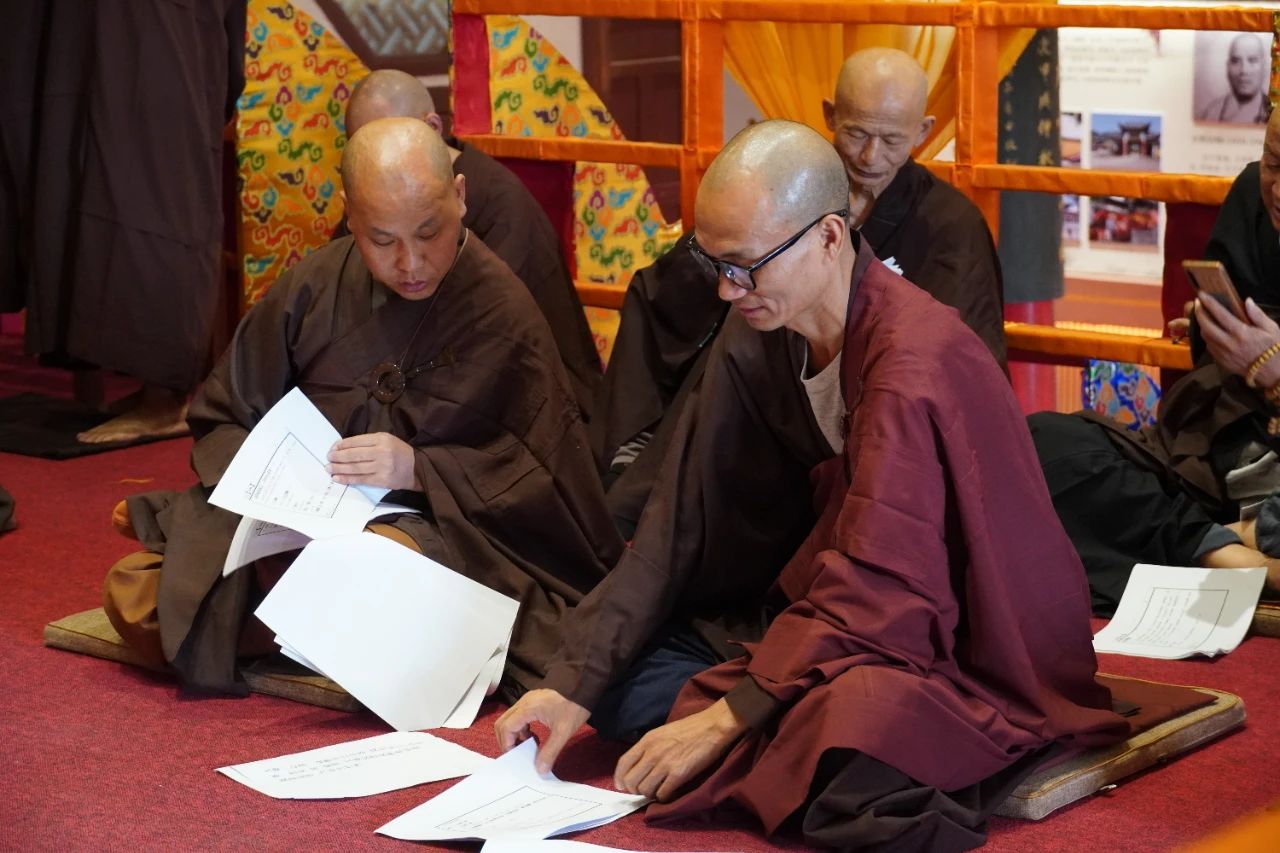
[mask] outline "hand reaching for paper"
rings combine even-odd
[[[538,723],[548,728],[549,734],[538,750],[535,766],[539,773],[550,773],[560,753],[570,738],[585,725],[591,713],[586,709],[551,689],[534,689],[525,694],[496,721],[495,730],[501,749],[505,752],[532,736],[531,723]]]
[[[1271,346],[1280,341],[1280,328],[1250,297],[1244,304],[1247,322],[1235,317],[1230,310],[1212,298],[1196,300],[1195,316],[1208,352],[1223,369],[1242,377],[1246,375],[1251,364]],[[1268,361],[1254,379],[1254,384],[1261,388],[1270,388],[1280,380],[1280,357]]]
[[[345,485],[366,485],[391,489],[421,489],[416,480],[415,455],[411,446],[389,433],[371,433],[340,439],[330,450],[326,470],[337,483]]]
[[[685,784],[723,756],[729,748],[747,729],[723,698],[694,715],[668,723],[647,733],[639,742],[620,758],[615,771],[614,786],[622,791],[667,801]]]

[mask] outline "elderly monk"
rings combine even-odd
[[[926,138],[936,119],[925,114],[928,88],[926,75],[912,57],[898,50],[872,48],[850,55],[841,68],[833,101],[824,102],[825,116],[850,180],[850,217],[877,258],[940,301],[955,308],[1003,368],[1006,358],[1001,270],[992,237],[980,212],[966,197],[910,159],[912,150]],[[609,507],[625,536],[633,530],[648,496],[672,426],[662,426],[676,415],[700,372],[705,349],[718,332],[725,310],[688,256],[686,246],[678,246],[658,263],[638,273],[627,291],[619,332],[590,429],[596,459],[607,479]]]
[[[300,387],[343,436],[328,457],[334,482],[390,487],[393,500],[420,508],[423,515],[403,515],[377,530],[522,603],[504,679],[506,694],[517,694],[539,678],[558,641],[560,619],[616,560],[622,546],[609,521],[577,408],[549,329],[526,289],[504,263],[463,227],[464,179],[453,175],[448,151],[439,135],[416,118],[373,121],[353,136],[343,154],[344,193],[353,233],[310,255],[287,272],[242,320],[233,341],[192,403],[193,465],[200,482],[184,493],[154,493],[129,499],[127,524],[148,550],[118,562],[105,581],[106,611],[123,637],[156,664],[173,666],[189,685],[207,690],[240,691],[235,670],[238,643],[262,652],[250,611],[274,576],[262,565],[222,578],[221,567],[240,516],[209,504],[207,497],[252,428],[289,389]]]
[[[1280,441],[1280,420],[1280,360],[1270,348],[1280,343],[1280,260],[1280,110],[1269,118],[1261,161],[1249,164],[1238,176],[1221,207],[1205,255],[1222,263],[1246,306],[1241,319],[1210,298],[1197,300],[1191,327],[1197,368],[1166,390],[1156,424],[1137,432],[1088,411],[1075,414],[1037,413],[1028,419],[1054,504],[1086,567],[1097,614],[1112,615],[1136,563],[1224,568],[1268,566],[1268,596],[1280,595]]]
[[[601,362],[580,301],[561,254],[559,241],[546,213],[518,177],[487,154],[451,137],[445,137],[454,175],[462,175],[467,183],[467,203],[463,223],[523,280],[550,325],[585,421],[589,421],[602,374]],[[346,130],[352,135],[371,120],[390,117],[420,118],[443,136],[445,130],[429,92],[418,79],[397,69],[375,70],[356,85],[346,109]],[[340,223],[336,236],[346,235],[346,222]]]
[[[686,408],[634,541],[614,570],[573,612],[546,678],[499,719],[496,731],[504,748],[528,736],[534,722],[551,729],[537,760],[548,769],[568,739],[588,718],[603,736],[641,739],[616,765],[616,785],[673,803],[649,810],[650,819],[689,816],[732,802],[757,814],[768,833],[797,815],[809,842],[846,848],[896,843],[895,849],[961,849],[981,843],[984,818],[1053,745],[1105,743],[1127,729],[1096,680],[1084,573],[1050,505],[1021,414],[1000,368],[958,316],[879,262],[847,223],[848,183],[841,159],[819,134],[799,124],[770,120],[740,132],[715,159],[698,191],[691,252],[717,276],[720,297],[732,305],[693,404]]]

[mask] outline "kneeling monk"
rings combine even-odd
[[[599,733],[640,740],[617,764],[615,783],[671,803],[649,809],[649,819],[690,816],[733,804],[757,814],[768,833],[794,818],[809,843],[845,848],[964,849],[982,844],[984,820],[1022,778],[1057,747],[1106,743],[1128,733],[1095,676],[1087,588],[1080,562],[1054,514],[1022,416],[999,364],[959,315],[878,262],[846,222],[849,184],[839,155],[818,133],[792,122],[768,121],[738,133],[714,161],[698,190],[690,251],[712,270],[722,298],[734,306],[710,355],[695,404],[686,408],[631,547],[607,578],[573,612],[544,682],[514,705],[496,724],[503,747],[527,737],[534,722],[551,729],[537,760],[547,769],[572,733],[590,718]]]
[[[370,123],[353,136],[343,154],[344,195],[352,235],[318,250],[290,269],[243,319],[231,344],[190,406],[194,468],[201,481],[186,492],[145,494],[128,501],[128,524],[148,550],[120,561],[107,577],[106,610],[124,638],[158,664],[168,663],[194,688],[239,692],[234,666],[239,642],[251,639],[249,613],[268,582],[262,565],[223,578],[220,571],[239,517],[206,501],[253,425],[292,388],[300,387],[343,436],[328,457],[335,482],[392,488],[390,499],[424,510],[392,521],[390,534],[445,565],[521,602],[503,692],[517,695],[541,677],[565,613],[604,576],[622,548],[608,514],[573,393],[547,323],[514,273],[462,226],[466,179],[453,175],[448,151],[437,133],[416,119],[392,118]]]

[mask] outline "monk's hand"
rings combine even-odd
[[[536,770],[542,774],[551,772],[555,762],[570,738],[585,725],[590,715],[588,710],[551,689],[533,689],[523,696],[496,721],[495,730],[500,747],[504,752],[532,736],[531,724],[537,723],[548,728],[548,735],[539,747],[535,761]]]
[[[646,734],[639,742],[620,758],[615,771],[614,785],[620,790],[666,802],[685,784],[722,757],[730,747],[749,728],[733,712],[725,700],[721,699],[701,712],[667,724]]]
[[[329,453],[326,469],[336,483],[347,485],[366,485],[391,489],[417,489],[414,451],[407,443],[390,434],[381,432],[344,438],[335,443]]]
[[[1213,298],[1196,299],[1196,318],[1207,349],[1216,362],[1224,369],[1239,376],[1245,376],[1253,362],[1272,345],[1280,340],[1280,327],[1249,297],[1244,304],[1246,319],[1242,320]],[[1254,385],[1267,389],[1280,380],[1280,356],[1269,360],[1255,378]]]

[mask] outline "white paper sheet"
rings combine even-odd
[[[285,643],[397,730],[409,731],[447,726],[462,728],[472,724],[480,701],[475,701],[469,717],[458,709],[473,695],[472,688],[478,681],[483,692],[493,680],[493,658],[498,652],[503,663],[519,605],[517,601],[489,589],[389,539],[368,532],[313,541],[303,551],[257,609],[257,614]]]
[[[340,435],[299,389],[294,388],[273,406],[249,434],[211,495],[209,502],[238,514],[296,530],[313,539],[358,532],[365,526],[375,506],[389,490],[364,486],[345,486],[335,483],[325,470],[328,453]]]
[[[243,515],[234,535],[223,568],[223,577],[228,576],[240,568],[259,559],[302,548],[313,539],[301,532],[270,522]],[[380,502],[371,511],[365,525],[379,518],[391,515],[410,513],[416,514],[417,510],[394,503]]]
[[[406,840],[482,839],[487,840],[534,840],[603,825],[643,807],[649,801],[643,796],[623,794],[580,784],[563,782],[552,775],[540,776],[534,766],[536,744],[531,738],[441,794],[379,828],[378,833]]]
[[[1094,651],[1164,659],[1178,659],[1200,654],[1211,656],[1229,652],[1238,646],[1248,629],[1266,577],[1266,568],[1236,569],[1207,569],[1139,564],[1134,568],[1114,617],[1094,638]]]
[[[481,853],[639,853],[623,848],[615,848],[569,840],[532,840],[510,841],[491,840],[486,842],[481,849]]]
[[[277,635],[274,640],[279,646],[282,654],[305,667],[321,675],[328,677],[319,667],[291,646],[284,639]]]
[[[471,774],[492,762],[489,758],[429,734],[416,732],[394,732],[387,734],[269,759],[218,768],[218,772],[257,791],[278,799],[335,799],[366,796]]]

